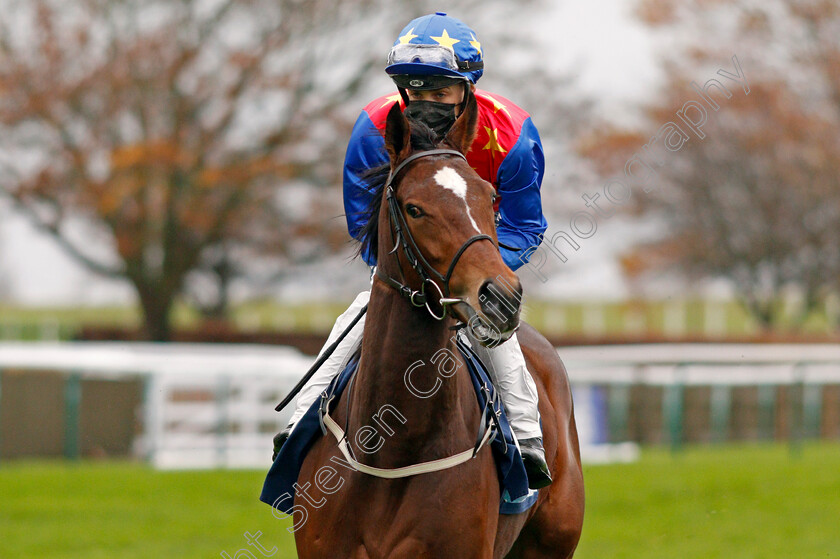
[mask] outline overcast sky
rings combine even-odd
[[[558,51],[542,53],[549,63],[564,71],[573,70],[577,77],[577,86],[600,103],[599,114],[616,121],[624,118],[633,104],[645,101],[655,90],[658,76],[654,56],[655,52],[648,32],[633,20],[629,10],[633,3],[626,0],[590,0],[586,2],[565,2],[552,12],[535,14],[533,32],[561,46]],[[102,280],[81,269],[60,252],[49,239],[31,229],[23,219],[12,215],[7,207],[0,206],[0,300],[12,298],[17,302],[30,305],[89,304],[129,301],[133,297],[131,288],[124,284]],[[596,238],[571,257],[565,273],[549,285],[537,283],[533,287],[543,294],[557,297],[618,298],[625,292],[614,257],[617,252],[626,248],[627,224],[617,222],[604,224]],[[283,290],[281,294],[299,296],[301,290],[293,286]],[[352,277],[358,274],[356,265],[345,270]],[[318,296],[312,285],[308,281],[309,294]]]

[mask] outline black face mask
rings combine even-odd
[[[455,122],[456,118],[455,112],[456,104],[447,104],[434,101],[416,100],[410,102],[404,111],[404,115],[409,119],[426,124],[437,134],[439,139],[443,138]]]

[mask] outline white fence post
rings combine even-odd
[[[312,358],[289,348],[263,346],[198,344],[142,344],[95,342],[0,342],[0,369],[67,372],[82,371],[81,378],[122,379],[144,378],[144,432],[135,449],[157,467],[163,468],[268,467],[272,436],[284,426],[291,410],[277,414],[274,405],[308,368]],[[640,344],[621,346],[562,347],[558,351],[567,368],[572,386],[618,387],[607,392],[609,406],[595,405],[610,426],[626,425],[629,387],[639,385],[670,387],[722,386],[712,392],[712,427],[720,439],[727,430],[734,398],[729,392],[729,386],[759,386],[758,406],[761,436],[772,434],[778,386],[800,387],[801,425],[806,436],[819,436],[823,385],[840,385],[840,346],[834,344]],[[675,419],[679,402],[675,391],[668,403]],[[677,363],[686,363],[676,377],[672,371]],[[679,433],[675,428],[673,440],[679,441]]]

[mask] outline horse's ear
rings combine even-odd
[[[393,169],[399,162],[407,157],[411,151],[410,134],[410,127],[408,121],[403,114],[399,103],[397,102],[392,107],[387,115],[385,131],[385,145],[390,158],[391,168]]]
[[[471,88],[467,87],[467,101],[465,109],[459,116],[445,137],[444,142],[448,144],[465,155],[469,150],[475,137],[476,133],[478,118],[478,111],[476,98]]]

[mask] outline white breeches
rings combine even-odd
[[[332,380],[345,366],[361,342],[366,315],[364,315],[338,346],[332,354],[314,374],[299,393],[295,402],[295,409],[289,424],[296,424],[320,395],[329,385]],[[319,355],[336,340],[369,300],[370,291],[363,291],[355,299],[344,313],[338,317]]]
[[[513,430],[519,440],[542,436],[539,422],[538,395],[535,383],[526,367],[524,357],[515,333],[509,340],[493,348],[483,347],[472,339],[470,345],[487,367],[500,394]],[[345,367],[347,362],[361,342],[366,315],[361,319],[299,393],[295,403],[295,410],[290,420],[290,424],[296,424],[312,404],[327,387],[334,377]],[[321,352],[335,341],[358,313],[364,305],[368,303],[370,292],[364,291],[358,295],[351,305],[337,320]]]

